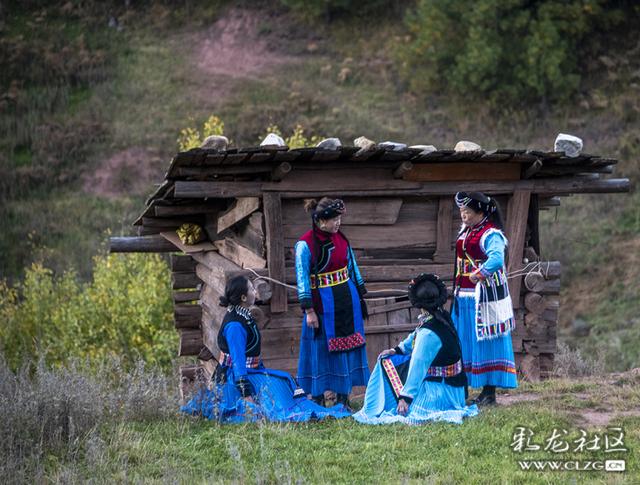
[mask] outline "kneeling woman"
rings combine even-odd
[[[189,414],[200,415],[224,422],[240,422],[257,420],[301,422],[331,416],[339,418],[351,415],[342,404],[329,408],[325,408],[307,399],[303,390],[298,387],[290,375],[281,371],[265,368],[260,359],[261,338],[259,330],[250,312],[250,307],[255,303],[255,290],[250,280],[242,275],[228,281],[224,296],[220,298],[220,305],[227,307],[227,312],[218,334],[217,341],[221,354],[213,379],[213,386],[211,390],[203,389],[181,410]]]
[[[462,368],[462,353],[458,336],[452,323],[450,315],[441,307],[447,300],[446,286],[433,274],[421,274],[409,284],[409,297],[413,306],[422,310],[418,327],[396,347],[382,352],[370,378],[366,392],[363,408],[353,416],[357,421],[367,424],[382,424],[398,422],[409,424],[419,424],[429,421],[443,421],[461,423],[464,417],[473,416],[478,413],[477,406],[465,406],[466,376]]]

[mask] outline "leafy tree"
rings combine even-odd
[[[560,101],[568,99],[580,86],[581,52],[590,37],[625,21],[625,11],[638,12],[620,2],[609,0],[532,1],[524,0],[464,0],[453,2],[445,0],[419,0],[414,8],[407,12],[405,22],[410,34],[408,40],[398,51],[402,73],[412,89],[418,93],[433,92],[444,92],[466,99],[487,97],[496,105],[510,105],[534,101]]]

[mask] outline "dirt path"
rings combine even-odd
[[[209,28],[202,32],[192,34],[190,42],[194,47],[194,61],[200,71],[209,75],[224,75],[233,79],[244,78],[259,78],[260,74],[273,68],[288,63],[297,61],[296,57],[283,53],[276,45],[269,33],[272,29],[271,22],[277,22],[278,18],[264,18],[265,12],[232,8]]]

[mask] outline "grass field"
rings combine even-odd
[[[260,423],[241,425],[221,425],[195,418],[174,416],[169,403],[154,395],[166,414],[148,417],[132,415],[127,419],[103,419],[97,428],[90,430],[64,453],[48,453],[33,468],[22,471],[47,481],[62,482],[91,481],[99,483],[123,482],[182,483],[463,483],[637,483],[640,478],[637,450],[640,445],[640,376],[637,371],[624,374],[586,378],[578,380],[558,379],[535,385],[526,384],[513,394],[498,396],[502,404],[458,425],[435,423],[417,427],[360,425],[351,419],[297,425]],[[582,462],[624,458],[628,470],[624,473],[610,473],[602,471],[521,471],[518,460],[578,460]],[[598,443],[599,450],[574,452],[583,429],[588,439],[619,436],[621,426],[624,434],[623,443],[628,451],[606,452],[604,441]],[[514,452],[514,434],[520,426],[533,431],[531,443],[540,445],[540,451]],[[569,452],[544,451],[555,428],[568,443]],[[139,406],[148,410],[152,400],[143,398]]]

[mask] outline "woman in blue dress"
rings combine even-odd
[[[420,322],[416,329],[394,349],[384,350],[379,357],[368,384],[362,409],[352,416],[356,421],[366,424],[383,424],[399,422],[412,425],[432,421],[446,421],[460,424],[465,417],[474,416],[478,413],[477,405],[465,406],[466,377],[462,364],[462,353],[459,340],[449,314],[441,307],[447,300],[447,288],[434,274],[421,274],[409,284],[409,298],[414,307],[421,309]]]
[[[343,405],[337,405],[332,408],[325,408],[306,398],[304,391],[298,387],[290,375],[281,371],[265,368],[260,360],[261,340],[260,332],[250,312],[250,307],[255,303],[256,293],[253,285],[249,279],[244,276],[237,276],[227,283],[224,296],[220,298],[220,305],[228,308],[217,337],[217,341],[221,354],[213,378],[212,389],[201,389],[189,403],[180,409],[184,412],[195,415],[202,415],[209,419],[235,423],[263,419],[268,421],[297,422],[330,417],[341,418],[351,415]]]
[[[305,201],[305,208],[311,215],[312,229],[303,235],[295,246],[295,259],[298,295],[301,307],[304,311],[297,378],[301,386],[318,404],[324,404],[324,391],[334,391],[337,395],[337,402],[348,406],[348,397],[353,386],[365,385],[369,377],[369,371],[365,346],[364,319],[368,316],[363,298],[366,290],[351,247],[347,238],[340,230],[341,218],[346,210],[343,200],[324,197],[320,201],[312,200]]]
[[[517,377],[511,335],[515,322],[504,261],[508,242],[502,230],[503,224],[496,200],[478,192],[458,192],[455,197],[460,213],[463,225],[456,243],[456,260],[452,317],[461,340],[464,366],[469,379],[469,386],[483,389],[473,402],[480,405],[492,405],[496,403],[496,387],[507,388],[517,388]]]

